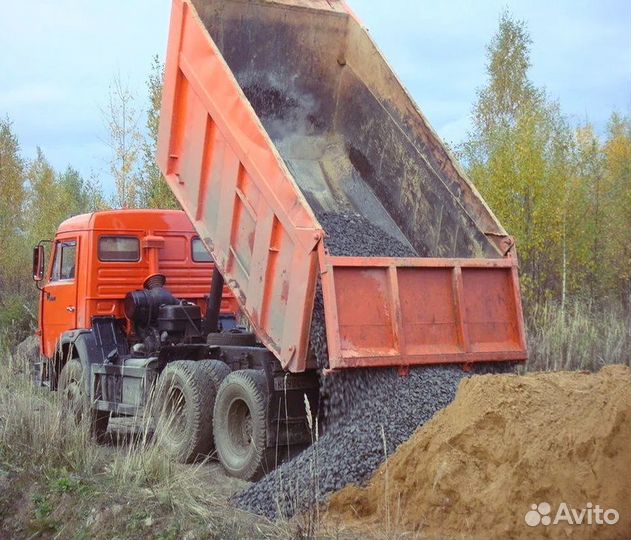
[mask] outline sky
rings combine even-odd
[[[477,89],[485,83],[486,46],[496,31],[500,15],[506,7],[514,17],[526,21],[533,42],[531,52],[531,79],[561,104],[562,111],[575,123],[591,121],[602,135],[612,111],[631,115],[631,2],[625,0],[429,0],[350,0],[350,4],[437,132],[453,146],[464,139],[470,127],[470,115]],[[0,25],[0,117],[10,117],[25,158],[32,158],[38,145],[56,169],[63,170],[69,163],[87,177],[96,176],[109,194],[114,184],[106,169],[109,151],[102,112],[108,98],[109,84],[119,74],[136,96],[139,107],[146,105],[146,81],[153,55],[165,56],[171,0],[109,0],[105,2],[78,0],[26,0],[4,3]]]

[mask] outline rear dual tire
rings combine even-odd
[[[226,377],[219,388],[214,409],[214,440],[218,457],[225,470],[232,476],[246,480],[257,480],[269,471],[273,464],[271,452],[267,447],[267,425],[268,393],[265,374],[258,370],[249,369],[232,372]]]
[[[273,449],[267,449],[267,427],[268,393],[265,374],[261,371],[252,369],[231,372],[227,365],[217,360],[177,361],[168,364],[160,376],[156,390],[154,408],[156,442],[176,461],[189,463],[215,453],[228,475],[247,480],[257,480],[273,467]]]
[[[185,463],[190,463],[209,455],[214,451],[212,414],[219,385],[228,374],[230,370],[224,363],[216,360],[204,361],[176,361],[168,364],[160,376],[156,389],[153,410],[155,429],[154,436],[156,441],[174,460]]]

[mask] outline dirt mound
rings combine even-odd
[[[454,402],[421,428],[382,465],[365,488],[350,485],[332,496],[326,520],[337,527],[362,530],[362,534],[389,535],[405,530],[421,537],[462,538],[631,538],[631,370],[625,366],[608,366],[596,374],[557,372],[522,376],[496,375],[477,376],[461,382]],[[615,509],[619,514],[617,525],[596,524],[596,517],[614,519],[614,513],[596,516],[596,504],[602,509]],[[580,516],[584,509],[581,525],[567,523],[568,516],[575,522]],[[538,507],[547,518],[532,509],[531,504],[549,503]],[[560,510],[565,518],[553,524]],[[528,526],[526,516],[532,523],[544,521],[538,525]]]

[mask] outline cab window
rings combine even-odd
[[[195,237],[192,241],[192,261],[197,262],[205,263],[214,262],[212,257],[199,237]]]
[[[136,262],[140,260],[140,244],[139,239],[135,237],[115,236],[103,236],[99,238],[98,251],[98,257],[100,261],[109,262]]]
[[[74,279],[76,267],[76,240],[72,240],[70,241],[63,241],[57,242],[55,250],[55,255],[52,268],[51,281],[68,280]]]

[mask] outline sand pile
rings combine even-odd
[[[631,538],[631,370],[625,366],[609,366],[594,374],[570,373],[542,373],[523,376],[499,375],[478,376],[461,381],[455,401],[414,434],[375,474],[365,488],[350,486],[332,495],[326,521],[338,527],[359,528],[363,535],[373,532],[376,536],[405,530],[421,537],[442,538]],[[620,518],[615,525],[595,524],[597,504],[602,509],[616,509]],[[583,511],[583,525],[569,524],[566,519],[553,524],[562,502],[574,523]],[[544,515],[531,510],[531,504],[549,503],[538,507]],[[542,523],[530,527],[524,518],[530,510],[529,521]],[[610,512],[607,516],[611,521],[616,515]]]

